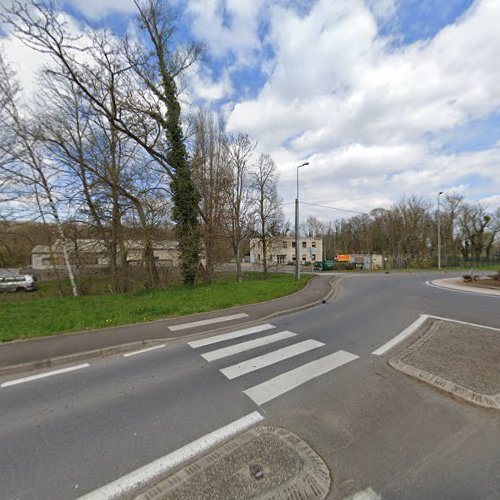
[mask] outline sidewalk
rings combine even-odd
[[[106,329],[56,335],[47,337],[9,342],[0,344],[0,375],[16,371],[39,368],[65,362],[128,350],[134,345],[198,335],[229,327],[238,327],[258,321],[262,321],[275,316],[311,307],[327,300],[334,293],[333,282],[339,277],[325,276],[316,276],[301,290],[291,295],[265,302],[204,313]],[[239,314],[237,318],[219,323],[208,322],[222,316],[235,316]],[[195,325],[186,328],[185,323],[208,321],[206,325]]]

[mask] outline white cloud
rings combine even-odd
[[[214,78],[210,71],[197,66],[192,68],[187,77],[188,81],[188,98],[195,102],[201,100],[205,102],[217,101],[229,97],[232,91],[231,79],[227,70],[223,72],[222,76],[218,79]]]
[[[133,0],[84,0],[86,1],[78,0],[65,0],[65,3],[70,5],[79,12],[86,18],[90,20],[98,20],[112,13],[129,14],[135,13],[137,10]]]
[[[486,190],[500,192],[500,178],[496,172],[500,161],[500,148],[493,148],[479,152],[448,155],[440,152],[440,133],[500,111],[500,67],[495,63],[500,42],[500,1],[480,0],[457,22],[444,28],[433,39],[395,48],[378,34],[377,21],[385,12],[388,18],[394,14],[394,1],[370,1],[368,6],[360,0],[318,0],[307,15],[300,15],[293,9],[278,5],[271,8],[269,40],[273,47],[276,58],[269,64],[269,77],[257,98],[235,103],[229,118],[229,128],[246,131],[258,139],[261,148],[274,156],[282,170],[282,187],[287,201],[294,198],[295,166],[305,159],[311,162],[302,190],[304,197],[325,204],[334,199],[336,205],[361,209],[365,207],[375,208],[383,199],[394,200],[405,194],[417,193],[425,195],[458,184],[458,180],[473,172],[490,180]],[[477,197],[485,196],[484,188],[473,184],[468,187],[469,195]]]
[[[254,63],[257,50],[261,48],[258,34],[259,16],[264,0],[187,0],[187,12],[192,16],[193,22],[192,28],[196,35],[207,42],[210,48],[210,52],[217,57],[221,57],[230,53],[235,55],[236,59],[235,64],[243,66]]]

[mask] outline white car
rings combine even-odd
[[[37,278],[34,276],[26,274],[27,275],[20,275],[8,276],[0,277],[0,292],[15,291],[32,291],[37,290]]]

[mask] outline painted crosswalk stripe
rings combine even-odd
[[[249,316],[245,313],[240,313],[232,315],[226,316],[222,316],[209,319],[192,322],[177,325],[169,326],[168,329],[172,331],[177,331],[191,328],[213,324],[244,318]]]
[[[193,348],[197,348],[221,342],[238,338],[263,331],[275,328],[275,326],[268,324],[264,324],[257,326],[248,328],[235,331],[228,333],[194,341],[188,342],[188,345]]]
[[[275,334],[245,342],[208,352],[209,353],[201,354],[204,359],[210,362],[219,359],[231,356],[235,354],[249,350],[286,339],[297,335],[295,333],[288,331],[284,331]]]
[[[229,380],[233,379],[246,374],[274,364],[309,351],[326,345],[324,343],[311,339],[303,341],[245,361],[243,362],[220,370]]]
[[[330,355],[316,360],[284,373],[258,385],[243,391],[247,395],[257,404],[261,405],[303,384],[315,378],[358,358],[358,356],[348,352],[341,350]]]

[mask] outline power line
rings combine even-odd
[[[334,210],[346,212],[358,214],[369,215],[367,212],[363,212],[359,211],[345,209],[334,207],[323,205],[305,202],[304,201],[300,201],[301,204],[304,204],[314,206],[331,209]]]

